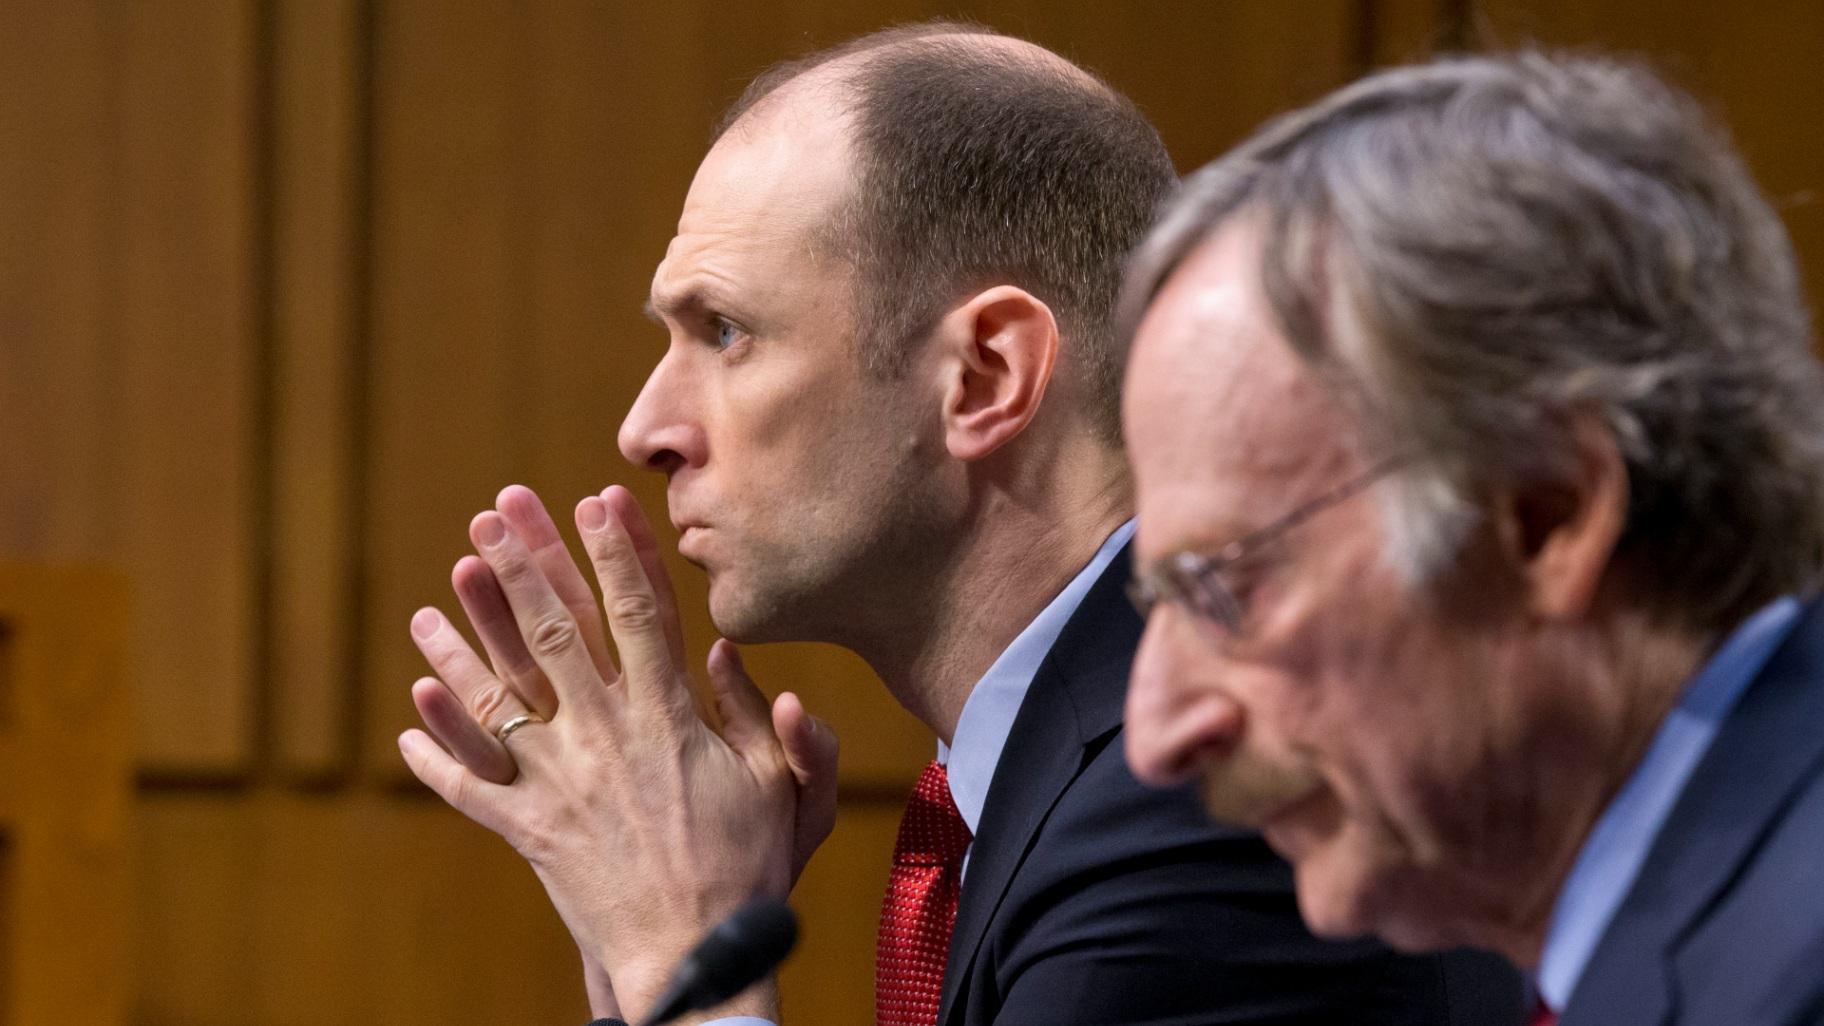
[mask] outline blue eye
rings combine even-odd
[[[739,340],[743,333],[741,329],[729,322],[719,319],[714,322],[715,334],[715,345],[717,349],[728,349]]]

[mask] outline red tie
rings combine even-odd
[[[934,761],[921,773],[901,822],[879,928],[876,971],[876,1019],[878,1026],[935,1026],[948,950],[958,906],[963,858],[973,838],[952,799],[944,766]]]
[[[1557,1026],[1559,1016],[1542,1000],[1537,1003],[1537,1008],[1529,1026]]]

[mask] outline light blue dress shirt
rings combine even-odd
[[[1746,687],[1760,672],[1796,623],[1801,607],[1795,598],[1785,597],[1763,608],[1737,628],[1689,683],[1639,765],[1594,825],[1554,906],[1536,980],[1539,997],[1554,1011],[1563,1011],[1600,940],[1633,883],[1675,803]]]
[[[996,767],[1020,708],[1042,662],[1086,594],[1135,532],[1135,521],[1130,519],[1109,536],[1092,559],[1006,648],[971,691],[960,714],[951,745],[938,743],[938,761],[945,764],[952,797],[972,836],[976,833]]]
[[[1130,519],[1111,534],[1092,559],[1006,648],[971,691],[959,718],[952,745],[938,744],[938,761],[945,763],[951,795],[972,835],[976,834],[989,786],[1020,706],[1045,657],[1087,593],[1135,531],[1135,521]],[[704,1026],[775,1026],[770,1021],[753,1017],[735,1017],[714,1020]]]

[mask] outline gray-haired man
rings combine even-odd
[[[1591,1025],[1824,1023],[1824,607],[1810,601],[1824,572],[1824,390],[1787,237],[1734,155],[1689,102],[1640,69],[1600,60],[1528,56],[1453,60],[1380,74],[1282,120],[1193,178],[1141,252],[1129,282],[1132,306],[1147,305],[1132,351],[1124,410],[1138,487],[1137,597],[1152,609],[1129,691],[1127,753],[1140,777],[1166,783],[1200,770],[1211,811],[1254,824],[1294,863],[1302,915],[1321,935],[1377,934],[1406,949],[1489,946],[1536,970],[1543,1018]]]

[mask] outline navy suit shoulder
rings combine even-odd
[[[1824,603],[1814,602],[1732,711],[1659,833],[1635,882],[1599,943],[1561,1019],[1564,1026],[1824,1026]]]
[[[1306,931],[1297,912],[1290,868],[1254,833],[1209,822],[1192,789],[1149,789],[1133,778],[1124,759],[1120,722],[1127,676],[1143,625],[1120,592],[1128,570],[1124,552],[1090,591],[1042,666],[1016,720],[991,786],[964,886],[939,1020],[947,1026],[1033,1024],[1253,1023],[1445,1026],[1501,1026],[1522,1021],[1522,986],[1515,971],[1491,955],[1402,956],[1372,942],[1323,942]]]

